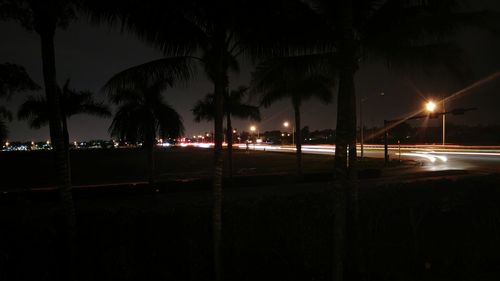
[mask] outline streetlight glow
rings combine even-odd
[[[435,108],[436,110],[436,104],[432,101],[428,101],[430,102],[427,102],[426,106],[426,110],[429,112],[434,112]]]
[[[251,126],[250,129],[250,131],[255,132],[256,131],[256,127],[255,126]]]
[[[283,124],[284,127],[288,127],[289,126],[289,122],[285,121]]]

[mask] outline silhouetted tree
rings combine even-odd
[[[26,71],[23,67],[18,65],[7,63],[2,63],[0,66],[0,98],[4,98],[8,100],[15,92],[32,91],[39,90],[40,88],[29,76]],[[0,105],[0,141],[5,141],[7,137],[8,133],[6,122],[12,120],[12,116],[11,112],[4,107]]]
[[[294,112],[296,156],[297,160],[297,174],[299,178],[302,176],[302,138],[300,109],[303,101],[313,98],[317,98],[326,103],[332,102],[332,88],[334,76],[334,68],[325,66],[322,72],[318,71],[317,65],[310,67],[312,58],[305,56],[298,56],[296,57],[285,57],[273,59],[259,64],[253,73],[252,86],[252,90],[253,94],[259,96],[260,104],[267,107],[276,102],[283,99],[291,99]]]
[[[7,121],[11,121],[12,119],[12,115],[5,107],[1,106],[0,107],[0,140],[2,143],[7,139],[8,133],[8,129],[6,123]]]
[[[247,87],[241,86],[237,89],[231,91],[224,96],[224,115],[227,121],[226,126],[226,137],[228,148],[228,173],[231,178],[232,176],[232,157],[233,135],[233,130],[231,118],[232,116],[240,119],[248,119],[256,121],[260,121],[260,114],[259,107],[244,103],[243,100],[247,92]],[[214,119],[215,113],[214,98],[214,94],[207,94],[204,99],[197,102],[193,108],[192,111],[195,116],[195,121],[199,122],[202,120],[206,120],[210,121]]]
[[[74,240],[76,232],[76,220],[74,204],[71,189],[71,184],[69,160],[69,153],[64,144],[64,135],[62,129],[62,118],[60,102],[57,92],[56,65],[55,60],[54,39],[56,28],[65,28],[75,16],[72,1],[68,0],[49,0],[45,1],[29,0],[0,0],[0,19],[13,19],[17,21],[25,28],[30,31],[34,31],[40,36],[41,46],[42,65],[44,84],[47,102],[50,107],[49,123],[51,142],[53,147],[56,185],[60,196],[60,200],[64,214],[67,233],[67,241],[69,258],[61,259],[67,264],[62,267],[64,277],[68,280],[72,279],[72,265],[74,250]]]
[[[40,88],[29,76],[24,68],[24,67],[15,64],[7,63],[2,63],[0,66],[0,97],[9,98],[13,93],[17,92],[32,91],[39,90]]]
[[[109,107],[100,102],[96,102],[93,98],[92,92],[88,91],[79,91],[70,88],[69,84],[70,80],[68,78],[62,88],[58,87],[58,91],[61,108],[61,112],[63,116],[62,125],[65,145],[69,146],[69,134],[67,124],[67,119],[74,115],[81,114],[86,114],[101,117],[111,117],[111,113]],[[49,122],[50,109],[44,96],[29,96],[25,102],[20,107],[18,113],[18,119],[28,121],[30,127],[37,129],[47,125]]]
[[[180,115],[164,101],[162,94],[168,86],[168,83],[162,82],[149,83],[144,81],[138,80],[134,85],[130,85],[126,88],[116,88],[112,87],[108,84],[105,89],[108,91],[110,101],[119,106],[109,129],[111,135],[132,142],[142,142],[142,146],[147,151],[148,165],[148,176],[150,184],[153,185],[155,180],[155,166],[154,149],[157,142],[157,138],[177,138],[182,134],[184,129]]]
[[[336,45],[336,54],[338,58],[338,72],[339,82],[335,158],[335,225],[334,242],[336,249],[334,256],[334,280],[343,280],[344,248],[346,203],[348,186],[351,193],[353,219],[357,220],[358,198],[356,179],[356,102],[354,78],[360,63],[366,60],[383,60],[391,68],[423,67],[444,66],[457,76],[464,78],[466,70],[460,58],[460,49],[449,40],[458,27],[466,25],[478,25],[484,27],[491,27],[494,20],[498,25],[498,14],[481,11],[468,12],[459,8],[459,0],[402,1],[396,0],[381,1],[373,0],[339,0],[333,1],[313,0],[308,2],[323,20],[326,26],[331,28],[332,40]],[[355,231],[354,235],[359,235],[360,230],[353,221]],[[357,253],[358,258],[362,254]]]
[[[214,86],[214,170],[213,174],[214,206],[213,212],[214,224],[214,266],[215,280],[222,280],[222,186],[223,164],[222,150],[223,136],[223,100],[229,86],[229,73],[239,71],[237,58],[242,55],[255,58],[259,56],[283,53],[286,48],[285,38],[293,42],[296,35],[300,35],[306,39],[296,40],[300,46],[311,34],[321,34],[321,30],[306,30],[304,17],[296,16],[302,14],[302,8],[308,8],[302,1],[267,1],[263,0],[243,1],[214,0],[210,1],[191,0],[181,1],[166,1],[152,0],[146,5],[139,1],[86,1],[86,9],[93,18],[99,22],[121,21],[124,28],[135,33],[141,38],[162,50],[167,57],[176,57],[186,63],[200,62],[205,73]],[[125,71],[119,76],[115,76],[115,81],[127,82],[127,77],[149,72],[157,77],[159,72],[170,73],[171,67],[170,62],[164,63],[166,59],[160,59]]]

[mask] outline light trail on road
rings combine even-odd
[[[400,147],[394,146],[389,147],[390,159],[411,160],[421,164],[421,169],[434,171],[443,170],[471,170],[489,172],[500,172],[500,146],[470,146],[452,145],[448,146],[418,145],[405,145]],[[235,147],[241,150],[253,150],[269,152],[295,153],[296,149],[292,146],[269,145],[263,144],[250,144],[247,148],[247,144],[236,144]],[[305,154],[312,154],[335,155],[335,145],[303,145],[301,151]],[[365,145],[365,156],[375,158],[384,158],[383,145],[370,145]]]

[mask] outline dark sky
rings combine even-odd
[[[74,88],[95,91],[97,99],[105,100],[105,96],[99,91],[106,81],[115,73],[132,66],[162,57],[161,53],[136,39],[133,35],[124,34],[110,27],[90,25],[84,18],[70,25],[68,31],[58,30],[55,41],[56,51],[57,74],[60,85],[69,77]],[[383,63],[362,64],[356,78],[357,94],[368,99],[364,104],[365,125],[370,126],[380,126],[384,119],[392,119],[400,117],[421,107],[425,97],[448,95],[461,88],[467,83],[454,80],[443,73],[429,77],[425,75],[409,76],[395,70],[389,72]],[[30,75],[37,83],[42,84],[39,38],[35,33],[29,33],[13,22],[0,22],[0,32],[4,39],[0,46],[0,62],[7,62],[19,64],[25,67]],[[459,124],[500,124],[500,80],[496,80],[450,103],[447,107],[479,107],[478,111],[470,112],[463,116],[452,116],[447,121]],[[474,30],[466,30],[459,35],[459,40],[466,51],[466,58],[470,61],[474,75],[474,81],[500,70],[500,39],[485,32]],[[165,98],[183,117],[187,135],[198,134],[212,130],[212,123],[195,123],[190,110],[193,104],[207,93],[212,91],[212,85],[200,74],[189,86],[171,89],[165,93]],[[109,139],[108,128],[112,119],[101,119],[83,115],[72,117],[69,122],[70,140]],[[336,120],[336,104],[325,105],[311,100],[303,105],[303,124],[313,129],[335,128]],[[257,125],[261,131],[279,129],[284,120],[292,121],[293,113],[289,101],[285,101],[263,110],[263,121]],[[25,122],[14,121],[9,124],[10,133],[9,140],[47,140],[49,136],[48,129],[30,130]],[[232,77],[230,83],[233,88],[249,82],[252,65],[248,62],[242,61],[241,74]],[[17,93],[6,106],[14,112],[29,93]],[[235,121],[234,126],[240,130],[248,130],[250,121]],[[495,1],[486,2],[488,7],[500,7]],[[385,96],[380,96],[380,92],[384,92]]]

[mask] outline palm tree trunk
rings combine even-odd
[[[60,108],[60,99],[57,93],[54,41],[53,43],[55,25],[53,29],[47,28],[39,32],[41,39],[41,47],[43,70],[43,75],[47,102],[50,108],[49,123],[51,142],[53,147],[56,184],[59,194],[62,212],[65,219],[66,243],[68,257],[62,260],[67,264],[64,265],[65,277],[71,279],[72,268],[73,264],[76,229],[76,220],[75,209],[72,194],[69,164],[68,157],[68,152],[65,148],[64,141],[64,135],[62,129],[62,116]]]
[[[351,109],[349,112],[349,155],[348,168],[349,188],[350,194],[349,198],[350,200],[349,205],[351,209],[350,211],[351,227],[352,235],[349,235],[351,240],[353,260],[353,269],[356,275],[355,278],[360,279],[364,278],[364,259],[362,239],[362,232],[360,219],[359,193],[357,151],[357,133],[356,108],[356,100],[354,80],[354,76],[357,68],[357,64],[351,68],[349,81],[351,90],[351,94],[349,96],[349,108]]]
[[[69,133],[67,125],[67,118],[65,114],[64,115],[64,110],[61,110],[62,120],[62,127],[64,138],[64,144],[65,154],[67,155],[68,167],[68,174],[69,180],[71,183],[71,165],[69,147]]]
[[[222,208],[223,192],[222,194],[223,166],[222,148],[223,138],[223,122],[224,112],[223,101],[228,89],[228,81],[225,42],[225,38],[226,34],[224,29],[217,25],[214,37],[217,53],[215,69],[214,90],[214,103],[215,107],[214,126],[214,166],[213,189],[213,217],[214,275],[215,281],[219,281],[223,280],[222,235]]]
[[[354,133],[356,124],[354,119],[356,108],[352,103],[355,99],[354,74],[357,63],[355,58],[356,54],[356,48],[352,23],[352,1],[346,0],[336,1],[336,18],[338,21],[340,35],[339,46],[339,57],[341,58],[339,70],[339,82],[338,103],[335,157],[334,211],[335,209],[334,222],[334,251],[333,280],[338,281],[344,280],[346,244],[347,206],[347,198],[350,175],[347,158],[347,150],[349,145],[350,160],[355,159],[356,154],[355,139],[353,147],[352,136],[352,127],[354,123]]]
[[[296,170],[297,178],[300,180],[302,177],[302,149],[301,151],[302,146],[301,139],[302,141],[301,132],[301,126],[300,107],[300,103],[294,100],[293,104],[295,117],[295,133],[296,155],[296,166],[297,164]]]
[[[152,142],[148,143],[147,146],[147,151],[148,171],[148,178],[149,184],[152,188],[155,183],[155,169],[156,171],[155,164],[155,159],[154,155],[155,145],[153,140]]]
[[[227,172],[230,179],[232,178],[233,167],[232,166],[232,158],[233,138],[233,133],[230,110],[228,110],[227,115],[227,129],[226,133],[227,147],[227,152],[228,154],[227,159],[228,163],[227,168],[228,166],[228,170]],[[227,107],[230,105],[226,105]]]
[[[346,221],[346,203],[348,174],[347,167],[347,152],[348,136],[346,132],[346,120],[348,117],[348,109],[346,106],[346,92],[343,88],[345,83],[341,77],[339,85],[337,121],[335,147],[335,161],[334,174],[335,178],[334,185],[334,227],[333,240],[334,248],[333,271],[333,280],[338,281],[336,280],[342,281],[344,274],[344,261],[345,243]]]

